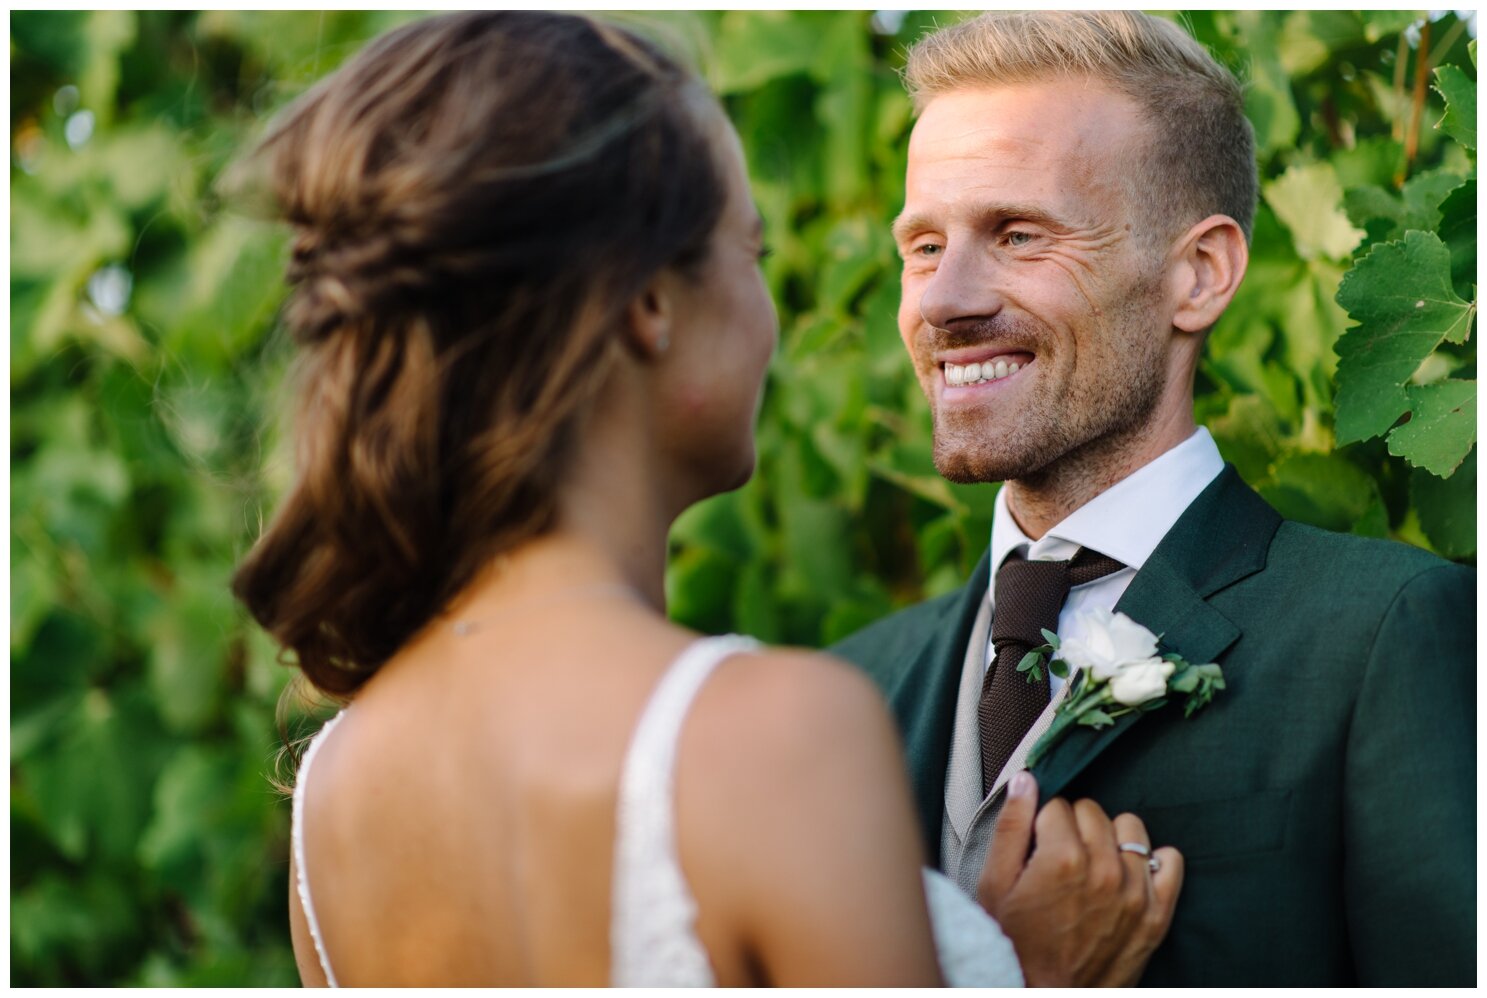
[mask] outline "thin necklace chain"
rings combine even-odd
[[[494,620],[499,620],[517,611],[529,611],[536,608],[577,600],[583,596],[606,598],[620,597],[640,603],[638,593],[630,586],[620,583],[607,582],[569,586],[555,591],[544,598],[522,600],[476,619],[462,619],[451,622],[450,627],[455,635],[462,637],[476,633],[485,628]]]

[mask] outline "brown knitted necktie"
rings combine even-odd
[[[1050,687],[1046,667],[1038,681],[1029,683],[1027,674],[1018,672],[1017,666],[1030,649],[1046,643],[1041,630],[1057,631],[1059,614],[1072,586],[1089,583],[1126,567],[1121,562],[1092,550],[1081,548],[1070,561],[1029,561],[1014,553],[1005,560],[996,577],[992,635],[995,657],[984,683],[978,709],[982,758],[983,794],[989,792],[1011,755],[1050,701]]]

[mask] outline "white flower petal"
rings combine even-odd
[[[1111,695],[1117,702],[1127,706],[1136,706],[1159,697],[1166,693],[1166,681],[1175,669],[1174,664],[1156,658],[1145,661],[1125,664],[1110,680]]]
[[[1062,641],[1059,656],[1075,668],[1088,670],[1096,681],[1110,681],[1128,666],[1153,660],[1158,642],[1153,633],[1124,614],[1095,606],[1082,611],[1074,617]]]
[[[1149,630],[1121,612],[1113,615],[1108,631],[1113,650],[1113,657],[1119,661],[1129,661],[1150,658],[1156,653],[1157,637]]]
[[[1068,662],[1074,669],[1094,669],[1098,661],[1091,650],[1080,637],[1072,637],[1061,642],[1059,657]]]

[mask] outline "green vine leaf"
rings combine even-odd
[[[1436,230],[1451,250],[1451,280],[1459,287],[1469,287],[1477,276],[1477,180],[1468,180],[1441,201],[1441,224]]]
[[[1364,231],[1353,226],[1343,208],[1343,191],[1334,168],[1329,162],[1290,167],[1280,178],[1263,186],[1264,197],[1277,217],[1293,233],[1297,253],[1306,260],[1320,256],[1338,260],[1346,259],[1365,235]]]
[[[1476,441],[1476,381],[1453,379],[1423,386],[1409,386],[1408,391],[1412,412],[1410,421],[1398,427],[1388,436],[1389,453],[1405,458],[1410,464],[1444,478],[1454,474]]]
[[[1441,225],[1445,199],[1463,184],[1462,176],[1448,170],[1435,170],[1416,175],[1406,182],[1398,195],[1374,185],[1364,185],[1346,191],[1344,203],[1349,219],[1356,225],[1366,230],[1371,242],[1382,242],[1400,238],[1410,229],[1435,230]]]
[[[1474,281],[1476,272],[1477,192],[1476,181],[1472,178],[1453,190],[1439,206],[1441,220],[1437,232],[1450,249],[1451,257],[1452,280],[1457,288],[1467,287]]]
[[[1458,66],[1440,66],[1435,72],[1437,82],[1435,88],[1445,100],[1446,110],[1442,120],[1435,125],[1469,149],[1475,150],[1476,119],[1475,84]]]
[[[1415,469],[1410,479],[1410,499],[1418,514],[1421,527],[1433,547],[1445,557],[1456,559],[1472,556],[1476,553],[1476,454],[1474,449],[1450,478],[1443,479],[1423,469]]]
[[[1411,230],[1403,240],[1377,245],[1343,278],[1336,300],[1359,325],[1347,331],[1338,342],[1337,444],[1341,445],[1383,435],[1411,406],[1406,387],[1414,371],[1444,341],[1461,344],[1469,337],[1475,317],[1475,305],[1458,298],[1451,284],[1449,248],[1434,234]]]

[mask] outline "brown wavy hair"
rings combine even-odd
[[[276,209],[295,229],[284,322],[300,347],[295,480],[277,514],[236,571],[232,590],[324,694],[348,696],[444,607],[489,560],[550,528],[576,425],[608,373],[606,344],[626,306],[662,268],[694,269],[704,258],[726,196],[713,145],[717,108],[695,77],[634,32],[575,15],[507,11],[453,14],[421,20],[380,37],[285,111],[250,159],[262,166]]]

